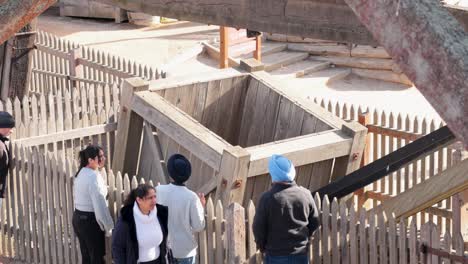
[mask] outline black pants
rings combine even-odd
[[[140,264],[159,264],[161,263],[160,258],[161,260],[161,257],[157,259],[152,261],[144,262],[140,262]]]
[[[92,212],[84,212],[77,210],[74,211],[72,222],[73,227],[75,233],[79,240],[83,264],[104,264],[105,248],[105,233],[101,229],[95,218],[95,214]]]

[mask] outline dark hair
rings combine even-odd
[[[97,156],[99,160],[99,153],[102,149],[100,146],[96,145],[88,145],[87,147],[79,152],[79,168],[75,176],[76,177],[83,167],[86,167],[89,163],[89,158],[94,159],[95,159]]]
[[[148,194],[151,189],[155,190],[154,187],[146,183],[144,184],[140,184],[134,189],[129,193],[124,202],[124,206],[133,205],[138,197],[139,198],[143,198]]]

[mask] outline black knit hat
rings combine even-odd
[[[187,158],[180,154],[174,154],[169,158],[167,166],[168,171],[169,175],[175,182],[176,183],[181,184],[188,180],[191,174],[191,166],[190,162]]]
[[[11,128],[15,127],[15,121],[13,117],[10,113],[4,111],[0,111],[0,128]]]

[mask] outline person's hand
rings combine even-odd
[[[203,207],[205,207],[206,203],[206,199],[203,193],[199,193],[198,196]]]
[[[106,238],[107,237],[111,237],[112,235],[112,229],[109,230],[108,229],[105,233]]]

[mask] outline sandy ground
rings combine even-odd
[[[147,27],[132,25],[127,23],[116,24],[111,20],[101,20],[81,18],[59,17],[57,8],[45,12],[39,19],[38,28],[75,42],[127,58],[140,63],[157,67],[168,63],[172,57],[179,54],[203,41],[212,40],[218,37],[218,27],[189,22],[180,22],[175,24]],[[311,77],[283,79],[292,95],[307,98],[323,98],[334,101],[372,107],[381,110],[389,111],[438,119],[438,115],[416,88],[385,82],[361,78],[352,75],[344,79],[335,81],[327,85],[324,79],[316,75]],[[200,73],[217,70],[217,62],[204,56],[199,56],[174,67],[169,71],[171,76],[175,77],[187,74]]]

